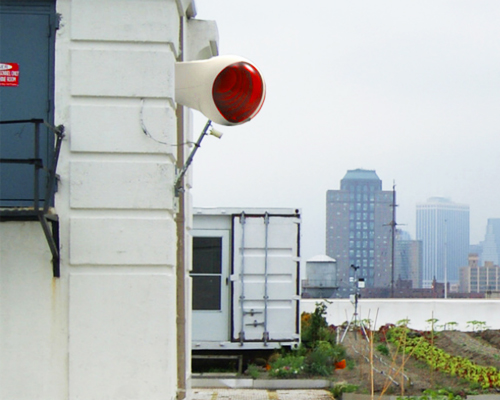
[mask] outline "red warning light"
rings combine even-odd
[[[237,62],[228,66],[221,71],[216,78],[213,85],[212,94],[216,107],[225,119],[232,123],[240,123],[250,119],[256,115],[260,110],[264,100],[265,92],[264,81],[257,69],[247,62]]]

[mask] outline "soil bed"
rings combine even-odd
[[[384,355],[375,349],[379,343],[375,343],[373,366],[375,371],[371,374],[370,368],[370,347],[367,341],[358,334],[356,340],[353,333],[349,333],[346,337],[343,344],[347,351],[348,357],[354,361],[354,368],[335,371],[334,382],[342,381],[358,385],[360,393],[371,393],[372,379],[375,393],[380,393],[400,395],[421,395],[425,389],[447,389],[459,394],[475,393],[498,393],[500,388],[481,391],[478,386],[457,377],[452,376],[433,370],[424,363],[413,358],[405,358],[404,365],[400,354],[396,354],[395,346],[389,345],[389,355]],[[500,370],[500,330],[489,330],[479,333],[468,333],[456,331],[447,331],[437,332],[434,337],[434,345],[454,356],[459,356],[467,358],[477,364],[485,366],[493,366]],[[404,371],[405,378],[400,372]]]

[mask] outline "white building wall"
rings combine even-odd
[[[0,222],[0,384],[0,400],[67,399],[67,282],[52,277],[51,253],[39,222],[19,222]]]
[[[67,178],[61,182],[56,204],[64,232],[61,236],[62,259],[68,263],[62,274],[68,281],[68,390],[70,399],[121,399],[125,398],[172,399],[176,396],[176,323],[176,233],[172,191],[175,169],[176,126],[173,71],[179,47],[179,14],[175,1],[131,1],[74,0],[58,2],[58,11],[63,17],[56,44],[56,121],[66,126],[67,140],[62,152],[60,166]],[[59,70],[69,68],[70,73],[57,80]]]
[[[61,278],[52,278],[51,252],[38,222],[8,222],[0,224],[1,252],[0,399],[30,400],[35,399],[177,399],[177,327],[176,290],[177,244],[176,207],[173,191],[177,158],[178,121],[175,99],[174,65],[181,52],[180,33],[181,15],[193,8],[192,1],[160,0],[57,0],[56,7],[62,21],[56,37],[55,101],[55,125],[65,125],[65,134],[57,172],[60,177],[54,208],[60,220]],[[203,24],[197,24],[192,40],[198,54],[207,54],[197,41],[203,39]],[[187,119],[179,135],[184,141],[191,140],[189,117],[181,117]],[[216,25],[205,25],[205,34],[216,44]],[[189,279],[186,275],[187,294],[184,300],[188,303]],[[190,214],[191,202],[188,195],[186,213]],[[183,258],[190,260],[188,243]],[[210,48],[210,40],[205,36],[206,47]]]

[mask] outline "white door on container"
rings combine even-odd
[[[298,276],[299,260],[298,255],[299,217],[267,215],[235,216],[233,220],[234,238],[233,260],[234,268],[233,296],[235,300],[233,311],[233,339],[241,341],[280,341],[297,340],[299,331],[298,324]]]
[[[229,299],[228,295],[229,275],[229,231],[221,230],[193,230],[193,262],[191,276],[193,281],[192,300],[192,341],[225,341],[229,339],[230,330],[229,325]]]

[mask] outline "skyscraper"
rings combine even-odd
[[[468,265],[469,237],[469,206],[454,203],[448,199],[440,197],[432,197],[425,203],[417,204],[416,213],[416,239],[422,241],[423,249],[423,265],[422,284],[424,288],[430,288],[434,278],[439,282],[457,283],[459,279],[459,268]]]
[[[349,292],[350,265],[359,266],[358,277],[364,277],[367,287],[391,287],[391,237],[392,203],[393,191],[382,191],[382,182],[374,170],[355,169],[349,170],[341,181],[340,190],[328,190],[326,201],[326,251],[327,255],[337,260],[339,295],[345,297]]]
[[[486,234],[484,242],[482,244],[482,253],[481,258],[483,262],[491,261],[493,264],[498,265],[500,264],[500,219],[496,218],[489,218],[488,221]]]

